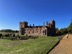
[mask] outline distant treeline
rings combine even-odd
[[[4,29],[0,30],[0,32],[13,32],[18,33],[20,31],[16,30],[7,29]]]

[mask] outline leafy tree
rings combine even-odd
[[[68,33],[67,28],[61,28],[60,31],[62,35]]]
[[[67,29],[68,31],[68,33],[72,33],[72,21]]]
[[[57,36],[61,35],[61,32],[58,30],[57,32],[56,30],[56,34]]]
[[[58,28],[54,29],[56,30],[56,34],[57,36],[61,35],[61,33],[59,29]]]

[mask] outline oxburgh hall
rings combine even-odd
[[[19,31],[20,35],[24,35],[31,36],[29,35],[34,36],[55,36],[55,31],[56,33],[55,28],[55,21],[53,20],[52,19],[51,23],[46,22],[46,25],[40,26],[34,26],[34,24],[31,26],[32,25],[28,26],[28,22],[20,22],[20,30]]]

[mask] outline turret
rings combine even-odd
[[[28,26],[28,22],[20,22],[20,28],[26,28]]]
[[[53,19],[51,22],[51,27],[52,31],[51,32],[52,36],[55,36],[56,31],[55,28],[55,21]]]
[[[46,22],[46,26],[48,26],[48,22]]]
[[[53,19],[51,22],[52,28],[55,28],[55,21]]]
[[[28,25],[28,22],[20,22],[20,32],[18,32],[22,35],[24,35],[25,31],[25,27],[26,29]]]

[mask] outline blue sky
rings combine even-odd
[[[39,25],[43,25],[43,23],[47,21],[50,22],[51,20],[55,20],[56,22],[56,26],[57,28],[61,28],[68,27],[71,21],[72,17],[72,0],[0,0],[0,29],[12,29],[19,30],[19,22],[21,21],[25,21],[29,22],[29,26],[31,24]]]

